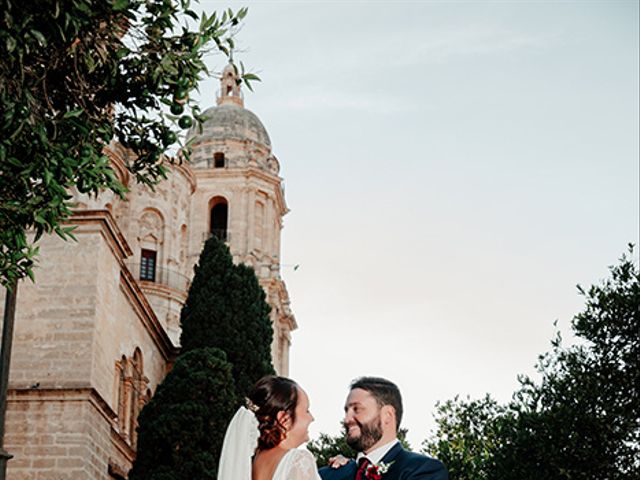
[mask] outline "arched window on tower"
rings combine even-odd
[[[126,375],[127,359],[123,354],[121,360],[116,363],[117,389],[117,423],[119,432],[124,435],[126,428],[125,426],[126,422]]]
[[[140,260],[139,279],[144,281],[153,282],[157,280],[156,276],[158,264],[162,261],[162,256],[161,252],[164,238],[164,221],[163,216],[160,211],[152,208],[147,208],[142,213],[138,222],[138,238],[140,249]]]
[[[212,236],[214,236],[223,241],[227,241],[228,237],[228,203],[226,199],[222,197],[214,197],[210,203],[210,232]]]
[[[143,381],[143,371],[142,354],[139,348],[136,348],[133,355],[132,362],[132,377],[131,381],[132,385],[130,409],[131,407],[130,420],[130,426],[129,430],[130,434],[130,443],[135,448],[137,441],[137,421],[140,410],[144,401],[144,389],[146,386]]]

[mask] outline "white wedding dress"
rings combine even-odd
[[[321,480],[317,470],[316,463],[312,454],[307,449],[291,449],[281,459],[274,473],[273,480]]]
[[[257,419],[254,414],[244,407],[240,407],[229,424],[224,440],[219,465],[217,480],[252,480],[252,458],[256,449],[259,435]],[[314,456],[307,450],[302,448],[288,450],[280,460],[274,473],[272,480],[321,480],[317,471]]]

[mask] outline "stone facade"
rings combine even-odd
[[[71,479],[104,480],[125,478],[135,456],[137,415],[166,374],[179,349],[179,315],[204,241],[213,234],[227,241],[235,261],[253,266],[272,308],[274,332],[272,355],[277,372],[284,375],[288,374],[290,334],[297,327],[280,273],[280,237],[283,216],[287,213],[277,159],[272,155],[269,137],[257,117],[244,108],[240,90],[236,86],[234,69],[226,68],[223,75],[218,106],[205,110],[206,121],[202,132],[190,131],[194,151],[190,162],[171,164],[169,178],[152,190],[133,182],[125,168],[129,152],[114,142],[106,150],[121,181],[130,189],[125,201],[106,191],[96,199],[76,194],[77,207],[70,223],[76,225],[77,242],[66,242],[52,236],[41,239],[36,283],[20,282],[11,365],[5,446],[14,457],[9,463],[8,478],[19,480]],[[4,306],[4,291],[0,296]]]

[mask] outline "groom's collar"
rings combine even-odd
[[[404,451],[404,448],[400,442],[399,441],[392,446],[392,447],[385,455],[381,460],[388,464],[389,464],[394,461],[395,458],[403,451]]]
[[[364,457],[368,458],[370,462],[376,465],[380,462],[383,458],[395,445],[399,443],[398,439],[395,439],[390,442],[379,447],[365,455],[362,451],[357,454],[356,461],[357,462]]]

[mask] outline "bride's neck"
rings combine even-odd
[[[281,441],[279,445],[274,448],[280,448],[286,451],[296,448],[301,444],[297,444],[290,438],[288,437]]]

